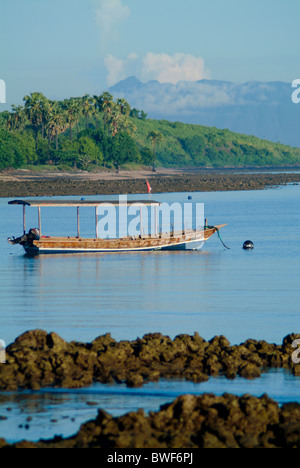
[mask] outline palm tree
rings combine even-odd
[[[124,115],[128,116],[130,113],[131,108],[130,107],[129,103],[124,99],[117,99],[117,101],[116,103],[119,108],[121,114]]]
[[[45,119],[45,113],[48,106],[47,102],[48,102],[47,98],[43,94],[38,92],[34,92],[26,96],[22,99],[26,102],[24,107],[26,115],[31,124],[35,128],[36,144],[37,147],[38,132],[40,127],[42,127],[42,135],[44,127]]]
[[[155,166],[156,154],[156,145],[160,143],[163,139],[163,136],[161,132],[154,130],[148,134],[147,139],[151,141],[152,146],[153,150],[153,158],[152,171],[155,172],[156,172]]]
[[[114,138],[122,126],[122,119],[123,117],[116,105],[114,105],[114,106],[111,110],[109,116],[107,116],[107,124],[111,130],[112,135]]]
[[[81,98],[73,98],[73,102],[72,104],[75,117],[75,121],[77,134],[79,133],[79,129],[78,126],[79,120],[82,115],[82,102]]]
[[[113,138],[118,133],[126,130],[129,134],[135,132],[137,128],[133,123],[130,117],[130,106],[125,99],[118,99],[115,103],[113,102],[106,108],[110,110],[108,111],[105,119],[106,125],[110,128]]]
[[[89,119],[95,112],[95,100],[87,94],[83,96],[82,101],[82,111],[86,119],[86,127],[88,130],[89,123]]]
[[[45,98],[45,99],[41,105],[42,117],[42,137],[44,140],[45,136],[45,129],[49,118],[50,106],[50,102],[49,100]]]
[[[80,111],[79,107],[78,102],[76,99],[72,98],[64,100],[63,104],[63,108],[65,112],[66,119],[66,123],[69,127],[70,136],[70,140],[72,140],[72,130],[74,126],[78,124],[78,120]]]
[[[26,116],[24,111],[24,107],[19,105],[19,106],[12,105],[12,112],[10,113],[9,114],[7,119],[6,122],[8,130],[17,130],[21,128],[22,128],[26,121]]]
[[[97,97],[97,104],[99,111],[104,113],[104,122],[107,123],[109,116],[111,113],[114,106],[113,96],[108,92],[104,92],[98,99]]]
[[[94,113],[96,122],[96,126],[98,129],[99,125],[99,119],[100,115],[98,115],[102,112],[101,107],[101,98],[99,96],[95,95],[93,96],[94,102]]]
[[[56,144],[56,150],[58,150],[58,136],[66,130],[67,126],[67,119],[66,115],[59,106],[57,102],[52,102],[49,113],[49,118],[47,126],[48,130],[49,145],[49,149],[51,145],[51,141],[55,136]]]

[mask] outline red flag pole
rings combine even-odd
[[[149,180],[146,181],[148,193],[149,195],[149,199],[151,194],[152,189],[148,181]]]

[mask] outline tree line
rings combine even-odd
[[[83,169],[88,169],[95,166],[115,167],[118,172],[122,164],[135,162],[148,165],[152,164],[153,171],[155,171],[156,153],[156,146],[162,139],[162,134],[156,130],[150,131],[147,137],[148,145],[139,145],[134,137],[137,128],[135,124],[137,118],[144,121],[148,118],[146,113],[130,107],[129,103],[124,99],[115,99],[109,92],[105,92],[98,96],[86,95],[61,101],[50,100],[41,93],[35,92],[23,97],[24,105],[12,106],[11,112],[4,112],[0,114],[0,169],[11,167],[20,167],[25,164],[40,164],[61,165]]]
[[[41,93],[36,92],[24,97],[24,105],[12,106],[11,112],[0,112],[0,169],[39,165],[54,167],[64,170],[71,168],[83,170],[98,170],[104,167],[118,171],[123,167],[135,164],[151,167],[154,172],[158,163],[164,167],[246,167],[300,165],[300,149],[290,147],[277,143],[212,127],[149,119],[146,113],[130,106],[126,99],[116,99],[107,91],[98,96],[85,96],[57,101],[48,99]]]

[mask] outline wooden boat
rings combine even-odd
[[[197,250],[215,233],[225,225],[209,226],[206,224],[199,229],[183,229],[179,231],[172,230],[167,233],[157,232],[157,210],[161,203],[152,200],[132,201],[122,205],[119,201],[92,201],[83,199],[79,201],[69,200],[14,200],[9,202],[10,205],[23,205],[23,235],[18,238],[12,237],[7,240],[12,244],[17,244],[22,245],[26,253],[33,256],[41,254],[94,253],[113,252],[117,252],[179,250]],[[131,205],[140,206],[140,233],[136,236],[128,236],[117,238],[99,238],[98,225],[97,209],[100,205],[102,207],[121,206],[129,206]],[[46,236],[42,235],[41,216],[41,207],[73,207],[77,208],[77,236],[59,237]],[[81,207],[95,207],[95,237],[91,238],[84,238],[80,236],[80,218],[79,211]],[[142,208],[143,206],[154,207],[155,211],[155,234],[144,234],[142,226]],[[38,207],[38,228],[30,229],[26,234],[26,207]]]

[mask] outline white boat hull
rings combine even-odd
[[[95,253],[108,253],[135,252],[158,251],[200,250],[202,248],[204,241],[202,240],[194,240],[189,242],[180,242],[172,245],[168,244],[158,246],[140,247],[114,248],[82,248],[82,249],[78,247],[74,248],[66,247],[40,247],[38,248],[34,246],[24,246],[25,252],[30,255],[64,254]]]

